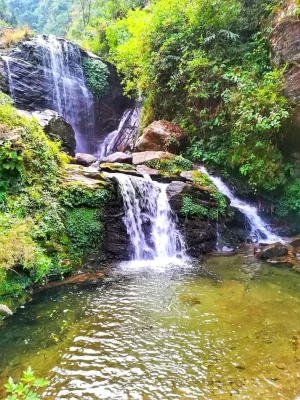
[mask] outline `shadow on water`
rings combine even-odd
[[[262,399],[294,399],[299,394],[300,338],[300,275],[285,269],[278,269],[256,261],[248,254],[243,253],[228,257],[209,257],[203,262],[170,260],[150,262],[123,263],[112,268],[100,286],[83,287],[65,287],[40,293],[28,304],[0,327],[0,360],[1,384],[10,376],[17,377],[30,364],[38,376],[48,377],[51,383],[44,393],[44,398],[53,399]]]

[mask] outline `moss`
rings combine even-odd
[[[104,169],[108,169],[112,171],[124,170],[128,170],[128,171],[132,170],[136,170],[136,168],[132,165],[124,163],[102,163],[101,165],[100,163],[100,168]]]
[[[100,60],[90,59],[85,59],[83,62],[83,66],[86,78],[87,84],[90,89],[95,96],[99,98],[103,97],[107,94],[109,89],[109,85],[108,78],[110,74],[107,65]]]
[[[89,251],[101,245],[103,241],[104,228],[101,219],[101,215],[100,210],[84,207],[72,209],[68,208],[66,211],[66,230],[69,241],[68,246],[70,259],[77,264],[82,262],[82,257]]]
[[[191,161],[188,160],[181,156],[177,156],[173,159],[157,159],[146,162],[146,166],[157,169],[161,171],[162,175],[170,176],[171,175],[177,175],[184,171],[186,171],[191,170],[193,166]]]

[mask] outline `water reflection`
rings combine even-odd
[[[257,262],[245,253],[230,257],[211,257],[202,264],[175,260],[170,260],[163,264],[122,264],[112,269],[101,286],[88,288],[66,288],[41,294],[30,304],[0,328],[1,366],[3,370],[3,381],[10,374],[15,376],[30,363],[38,375],[47,376],[51,379],[51,385],[43,395],[48,399],[250,399],[294,399],[300,393],[299,384],[300,347],[297,340],[300,329],[300,276],[288,270],[274,268]]]

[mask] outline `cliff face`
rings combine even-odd
[[[285,85],[284,88],[284,94],[291,103],[294,109],[290,119],[285,125],[282,130],[284,139],[280,145],[284,155],[294,163],[295,173],[300,176],[299,164],[300,150],[300,107],[298,104],[300,100],[300,21],[298,17],[299,11],[299,7],[296,0],[286,2],[283,8],[279,10],[274,21],[274,25],[272,33],[270,37],[270,41],[272,53],[272,59],[275,66],[280,67],[285,67],[284,78]]]
[[[101,98],[94,97],[86,86],[83,67],[83,60],[96,58],[73,43],[59,38],[42,35],[23,42],[16,47],[1,55],[0,68],[0,89],[13,97],[16,107],[20,109],[32,111],[41,111],[47,109],[54,110],[72,124],[76,134],[78,150],[86,152],[94,153],[98,142],[108,133],[117,128],[119,122],[124,111],[130,104],[129,100],[125,98],[115,69],[112,65],[107,64],[109,71],[109,90],[106,96]]]

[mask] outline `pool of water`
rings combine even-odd
[[[293,400],[300,395],[300,275],[289,270],[276,268],[256,261],[247,252],[233,256],[210,257],[201,264],[194,262],[178,263],[170,261],[147,263],[120,264],[111,269],[106,279],[99,286],[83,287],[65,287],[40,293],[28,304],[0,327],[0,387],[11,376],[17,379],[30,364],[38,377],[47,377],[51,383],[41,396],[48,399],[142,399],[210,399]]]

